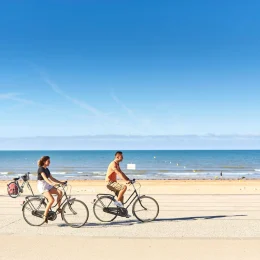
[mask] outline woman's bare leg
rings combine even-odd
[[[53,204],[54,203],[54,199],[51,193],[49,192],[51,191],[47,191],[43,193],[43,194],[48,201],[48,203],[45,210],[44,214],[45,218],[47,218],[49,210]]]
[[[60,208],[62,196],[62,191],[54,187],[49,191],[51,193],[49,194],[56,195],[57,195],[58,208]]]

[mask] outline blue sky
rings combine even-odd
[[[128,135],[202,135],[210,133],[221,135],[239,135],[260,134],[260,125],[259,121],[260,107],[259,97],[260,91],[260,20],[258,12],[260,5],[258,1],[177,1],[95,1],[16,1],[6,1],[1,3],[0,16],[0,137],[66,136],[111,134]]]

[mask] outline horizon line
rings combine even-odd
[[[124,151],[260,151],[260,147],[259,149],[122,149],[122,153]],[[19,149],[1,150],[0,148],[0,152],[13,151],[43,151],[41,152],[50,151],[117,151],[117,149],[51,149],[43,150],[38,149],[34,150],[30,149]]]
[[[97,134],[93,134],[91,135],[72,135],[56,136],[58,135],[48,136],[41,135],[37,136],[0,136],[0,139],[10,139],[29,138],[74,138],[95,137],[260,137],[260,134],[161,134],[155,135],[147,134],[149,135],[131,134]]]

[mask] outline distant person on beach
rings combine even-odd
[[[117,201],[115,201],[115,205],[119,207],[123,207],[123,203],[122,205],[124,193],[126,192],[127,188],[127,186],[119,183],[117,181],[117,175],[118,175],[124,180],[128,182],[129,182],[129,178],[124,174],[120,168],[119,164],[122,160],[123,162],[123,153],[119,151],[115,153],[115,157],[113,161],[110,163],[108,167],[106,176],[107,188],[115,193],[117,197]]]
[[[222,180],[223,175],[221,170],[220,176]]]
[[[61,209],[60,208],[62,196],[62,191],[61,191],[55,187],[54,186],[58,184],[63,184],[67,182],[62,182],[55,179],[51,174],[48,168],[50,164],[50,157],[48,156],[43,156],[38,162],[38,167],[39,165],[38,172],[38,178],[37,187],[40,193],[44,195],[44,197],[48,200],[48,204],[47,205],[43,216],[46,223],[48,223],[48,214],[49,210],[53,204],[54,200],[53,196],[54,194],[58,196],[57,200],[58,202],[58,212],[61,213]]]

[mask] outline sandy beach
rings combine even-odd
[[[87,224],[79,229],[73,229],[69,227],[58,217],[56,221],[40,227],[32,227],[25,223],[22,216],[21,205],[27,192],[16,199],[12,199],[6,195],[6,181],[0,181],[0,235],[2,243],[0,245],[0,259],[69,259],[73,258],[82,259],[88,257],[92,259],[114,259],[122,255],[126,259],[157,259],[161,257],[169,259],[259,259],[260,255],[259,245],[260,239],[260,181],[254,180],[179,181],[160,181],[141,181],[141,194],[151,195],[157,200],[160,206],[160,212],[157,220],[151,223],[140,223],[133,216],[129,219],[119,217],[112,223],[104,224],[95,219],[92,208],[92,202],[98,192],[107,192],[103,181],[71,181],[72,189],[72,195],[84,201],[89,208],[90,216]],[[33,189],[36,193],[35,182],[31,181]],[[126,194],[131,194],[131,187]]]

